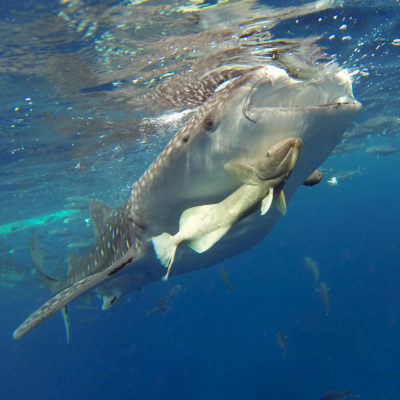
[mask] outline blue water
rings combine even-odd
[[[10,334],[28,315],[49,298],[48,292],[37,284],[0,288],[0,399],[16,399],[231,399],[319,399],[325,391],[350,389],[366,400],[395,400],[400,396],[400,291],[400,245],[398,204],[400,196],[400,153],[379,157],[359,151],[327,159],[323,167],[333,169],[317,187],[301,187],[288,207],[288,216],[281,218],[269,236],[253,248],[223,263],[235,292],[231,292],[222,282],[218,266],[149,285],[106,312],[100,312],[100,301],[88,307],[76,300],[70,307],[71,343],[67,346],[60,315],[53,316],[17,342]],[[127,90],[137,74],[120,48],[129,49],[131,35],[142,35],[143,43],[158,35],[157,28],[145,30],[151,19],[140,18],[142,7],[133,15],[128,1],[67,1],[59,3],[44,1],[0,3],[0,55],[1,109],[0,113],[1,189],[0,225],[58,212],[67,207],[66,197],[96,198],[116,207],[128,198],[131,185],[159,153],[172,134],[168,129],[156,134],[133,134],[129,119],[152,116],[148,111],[132,111]],[[354,95],[364,106],[357,119],[358,124],[380,115],[400,116],[398,69],[400,57],[399,3],[395,1],[343,1],[326,10],[284,19],[271,29],[274,37],[293,38],[320,35],[319,44],[343,66],[359,72],[354,78]],[[41,233],[49,271],[62,274],[69,243],[92,240],[93,232],[87,208],[70,220],[47,223],[1,236],[1,251],[12,255],[16,261],[30,268],[29,238],[33,230]],[[329,286],[330,310],[328,317],[310,272],[303,263],[306,255],[319,263],[321,278]],[[147,316],[147,312],[178,283],[183,289],[167,313]],[[327,178],[339,170],[359,169],[363,172],[333,188],[327,184]],[[395,129],[392,134],[363,139],[364,143],[400,146],[400,132]],[[132,29],[107,41],[107,32],[119,33],[116,27],[128,14]],[[274,335],[281,330],[287,335],[287,352],[284,358]],[[166,38],[185,24],[166,22]],[[301,5],[306,2],[264,2],[275,7]],[[114,41],[118,44],[108,53],[98,49]],[[151,23],[165,17],[153,11]],[[149,65],[163,54],[151,53]]]

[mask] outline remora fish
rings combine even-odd
[[[331,64],[305,80],[291,78],[283,68],[270,65],[250,67],[239,76],[225,83],[215,91],[173,138],[160,155],[133,186],[130,198],[126,204],[94,222],[97,233],[95,243],[86,255],[74,267],[84,277],[62,290],[35,312],[14,332],[13,337],[18,339],[45,319],[80,295],[97,286],[98,291],[108,290],[114,293],[113,302],[124,292],[126,287],[137,288],[160,279],[165,275],[165,270],[155,255],[151,239],[165,232],[177,232],[180,215],[190,207],[217,203],[226,198],[240,187],[241,183],[223,167],[230,161],[252,166],[255,160],[260,160],[274,145],[288,138],[299,138],[303,143],[302,154],[285,185],[286,196],[288,201],[304,181],[329,155],[341,138],[342,134],[361,106],[353,97],[351,81],[348,73]],[[236,223],[212,248],[199,255],[187,246],[180,246],[176,254],[172,274],[179,274],[214,265],[249,248],[266,236],[279,218],[279,210],[272,209],[263,217],[259,211],[251,213]]]
[[[377,145],[373,146],[367,147],[365,151],[368,153],[381,156],[390,155],[398,152],[399,150],[398,148],[388,145]]]
[[[315,284],[315,288],[319,286],[320,274],[319,268],[317,262],[313,260],[309,257],[305,257],[304,259],[306,267],[308,267],[312,273],[314,277]]]
[[[342,144],[337,145],[334,150],[333,149],[332,155],[338,155],[347,154],[363,148],[366,146],[363,144],[344,143],[340,143]]]
[[[316,169],[303,183],[304,186],[313,186],[317,184],[322,180],[323,176],[322,172],[318,169]]]
[[[352,131],[345,134],[343,138],[350,139],[357,139],[365,137],[371,135],[388,135],[390,136],[395,135],[400,125],[400,118],[396,116],[384,115],[371,118],[361,124],[353,123],[354,127]]]

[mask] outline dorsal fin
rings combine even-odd
[[[79,256],[75,254],[70,254],[69,256],[68,254],[67,261],[68,265],[67,276],[69,276],[72,274],[81,266],[82,262],[82,257]]]
[[[114,209],[97,200],[91,199],[89,202],[89,206],[91,217],[95,232],[95,236],[98,237],[106,222],[113,213]]]

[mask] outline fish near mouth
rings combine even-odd
[[[259,162],[259,167],[255,169],[258,170],[258,177],[263,180],[269,179],[269,180],[278,178],[286,175],[287,178],[295,166],[299,158],[302,147],[302,140],[299,138],[287,138],[273,146],[266,154],[264,159]],[[261,171],[268,171],[268,176],[261,173]]]
[[[284,155],[286,153],[280,164],[279,168],[292,171],[296,164],[300,155],[302,147],[302,140],[299,138],[290,138],[285,140],[279,144],[279,151],[283,151]]]

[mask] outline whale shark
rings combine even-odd
[[[40,284],[34,269],[17,263],[11,255],[7,254],[0,257],[0,286],[11,288],[22,285]]]
[[[16,249],[5,244],[1,238],[0,240],[0,286],[3,287],[12,289],[18,286],[35,285],[41,284],[40,282],[34,268],[30,266],[22,264],[16,260],[15,253]]]
[[[271,63],[245,66],[232,78],[218,85],[171,140],[160,154],[133,185],[128,201],[116,210],[96,202],[92,204],[92,216],[95,229],[95,241],[84,257],[70,257],[67,277],[54,287],[55,295],[24,321],[13,333],[14,340],[19,338],[79,296],[92,290],[103,296],[103,308],[108,308],[126,293],[161,279],[166,275],[166,269],[155,251],[153,240],[168,231],[172,236],[179,232],[179,224],[182,214],[195,207],[219,204],[236,192],[244,183],[225,165],[253,166],[278,144],[291,138],[302,142],[302,150],[283,187],[287,204],[296,191],[312,172],[321,165],[341,139],[344,132],[362,105],[354,99],[350,74],[333,63],[318,67],[313,74],[292,76],[283,66]],[[267,236],[280,216],[282,207],[271,207],[262,215],[254,204],[260,202],[258,196],[247,211],[229,225],[229,229],[202,252],[198,252],[183,242],[176,250],[170,277],[208,267],[247,250]],[[211,222],[219,220],[216,213]]]

